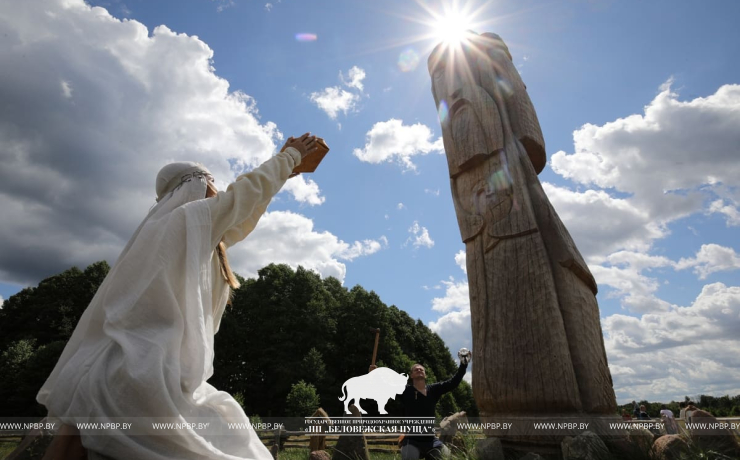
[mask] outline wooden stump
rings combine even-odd
[[[309,441],[309,452],[318,451],[324,451],[326,448],[326,435],[311,435]],[[318,417],[330,420],[330,418],[326,412],[321,408],[319,408],[313,413],[311,417]],[[324,432],[326,427],[330,426],[331,423],[321,424],[322,432]]]

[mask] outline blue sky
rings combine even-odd
[[[332,150],[316,173],[289,180],[252,236],[231,252],[232,266],[247,277],[269,262],[299,264],[377,292],[384,302],[398,306],[437,330],[452,350],[471,345],[464,254],[451,199],[446,162],[439,140],[441,131],[426,66],[427,55],[438,39],[431,24],[451,10],[471,14],[473,31],[498,33],[508,45],[538,113],[549,161],[539,178],[596,277],[606,346],[618,399],[681,400],[684,395],[740,393],[740,289],[738,252],[740,152],[740,35],[734,23],[740,12],[737,2],[665,1],[535,1],[443,2],[436,0],[398,1],[197,0],[148,2],[141,0],[40,0],[0,6],[0,101],[0,196],[0,294],[3,298],[64,269],[106,258],[112,263],[152,203],[155,172],[168,161],[190,159],[207,164],[221,187],[271,156],[287,137],[309,131],[325,138]]]

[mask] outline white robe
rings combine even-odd
[[[289,148],[238,179],[215,198],[205,199],[205,179],[193,180],[169,194],[155,206],[133,236],[88,306],[54,369],[36,397],[39,402],[48,408],[50,418],[75,427],[78,422],[133,423],[129,430],[80,429],[83,444],[92,458],[137,459],[272,459],[252,428],[235,430],[228,428],[227,423],[250,423],[244,411],[230,394],[217,390],[205,381],[213,375],[213,345],[229,291],[220,271],[215,248],[220,241],[232,246],[252,231],[272,198],[280,189],[301,159],[298,150]],[[154,430],[153,422],[176,422],[184,428],[169,431]],[[184,427],[184,422],[210,424],[205,431]]]

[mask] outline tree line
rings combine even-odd
[[[429,382],[450,378],[458,368],[450,352],[438,335],[397,307],[384,304],[377,294],[358,285],[348,290],[335,277],[321,278],[317,273],[299,267],[295,270],[286,265],[272,264],[259,270],[257,279],[240,279],[242,287],[235,291],[231,305],[227,307],[215,340],[214,376],[208,381],[219,389],[231,393],[243,406],[247,414],[268,417],[311,415],[295,412],[308,410],[317,403],[333,416],[342,415],[341,386],[347,379],[367,373],[374,343],[370,328],[381,328],[377,365],[408,373],[411,366],[418,361],[426,367]],[[74,267],[42,281],[35,287],[26,288],[6,300],[0,310],[0,366],[4,376],[0,383],[0,417],[32,417],[45,415],[45,408],[36,403],[35,395],[53,368],[79,319],[111,267],[104,261],[95,263],[82,270]],[[438,406],[438,417],[464,409],[471,417],[478,414],[469,384],[464,381],[457,389],[444,397]],[[402,410],[396,401],[385,406],[391,414],[402,415]],[[362,407],[372,413],[377,409],[374,400],[362,400]]]
[[[700,395],[692,398],[686,395],[683,402],[687,403],[691,402],[694,406],[711,413],[717,417],[731,417],[740,416],[740,395],[732,396],[726,395],[718,397],[706,395]],[[652,402],[645,400],[637,401],[637,405],[645,405],[647,414],[652,417],[659,417],[663,404],[677,416],[680,412],[680,402],[672,401],[670,403]],[[632,402],[619,406],[620,414],[623,409],[630,415],[634,411]]]

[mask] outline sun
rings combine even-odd
[[[468,30],[472,29],[472,22],[471,18],[466,16],[462,13],[457,11],[449,11],[443,16],[437,17],[435,23],[432,24],[433,29],[433,33],[437,40],[442,42],[447,45],[454,45],[463,41]]]
[[[409,22],[414,33],[390,40],[366,52],[379,52],[402,47],[398,60],[398,67],[403,72],[413,72],[426,54],[428,57],[435,49],[456,55],[471,49],[470,44],[480,32],[495,30],[495,24],[500,21],[499,1],[495,0],[413,0],[409,2],[398,2],[405,5],[400,11],[382,11],[390,16]]]

